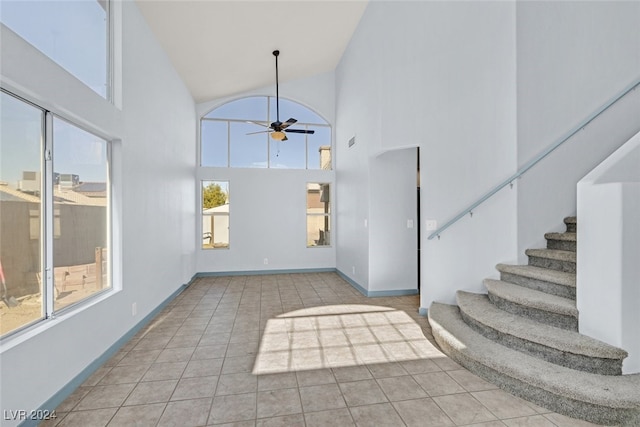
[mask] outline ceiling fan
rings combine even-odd
[[[279,141],[285,141],[288,139],[285,133],[314,134],[315,130],[293,129],[288,128],[297,122],[297,120],[293,118],[289,118],[285,123],[281,122],[279,118],[279,95],[278,72],[278,57],[280,53],[278,49],[272,52],[275,57],[276,79],[276,121],[271,123],[269,126],[263,123],[252,121],[246,121],[248,122],[269,128],[266,130],[248,133],[246,134],[248,135],[269,132],[272,139]]]

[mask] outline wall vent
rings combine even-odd
[[[349,148],[353,146],[354,145],[356,141],[355,140],[355,136],[353,136],[348,142],[348,146]]]

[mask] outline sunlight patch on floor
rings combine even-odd
[[[319,369],[365,365],[445,357],[426,339],[420,327],[406,312],[389,307],[355,304],[344,304],[302,309],[282,314],[267,321],[253,369],[255,375]]]

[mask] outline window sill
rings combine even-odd
[[[112,289],[89,298],[87,300],[80,302],[75,305],[62,310],[61,312],[50,318],[41,320],[28,327],[5,338],[0,339],[0,355],[21,344],[56,326],[60,323],[100,303],[121,291],[117,289]]]

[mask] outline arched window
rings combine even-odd
[[[293,117],[298,121],[290,128],[312,130],[314,134],[287,133],[287,141],[277,141],[269,137],[268,125],[276,120],[276,98],[268,96],[255,96],[232,101],[213,110],[201,119],[201,137],[200,164],[204,167],[313,169],[331,169],[331,127],[324,119],[311,110],[295,102],[280,98],[279,105],[281,122]]]

